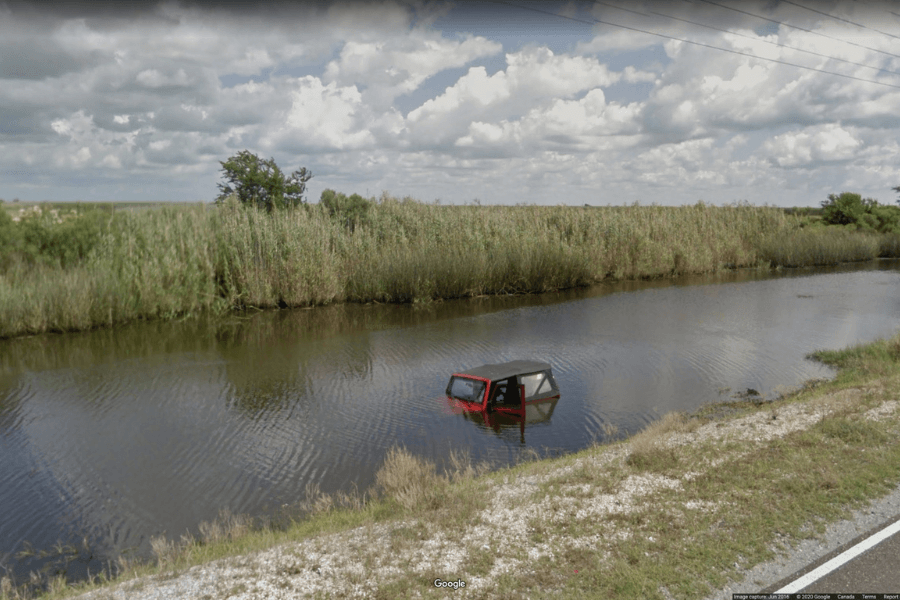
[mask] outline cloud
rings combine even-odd
[[[284,136],[297,137],[303,145],[309,148],[318,147],[340,150],[360,147],[372,143],[373,139],[371,133],[361,127],[356,118],[356,112],[361,108],[362,98],[356,86],[339,87],[333,82],[325,85],[316,77],[308,76],[297,80],[297,88],[291,93],[292,105],[285,118],[285,129],[277,135]]]
[[[141,85],[150,88],[175,87],[188,87],[192,82],[183,69],[179,69],[173,73],[164,74],[155,69],[147,69],[138,73],[135,80]]]
[[[220,161],[243,149],[275,157],[286,169],[307,165],[318,174],[310,190],[342,184],[460,200],[546,201],[563,196],[575,202],[608,194],[618,199],[654,201],[653,195],[696,202],[701,189],[746,197],[748,188],[768,199],[806,193],[820,199],[825,188],[851,182],[869,195],[866,185],[899,184],[900,92],[894,89],[600,24],[561,41],[530,34],[522,22],[486,27],[474,21],[477,10],[455,19],[480,35],[438,29],[444,14],[467,10],[464,4],[413,2],[228,5],[168,2],[118,9],[104,3],[40,10],[33,4],[7,4],[0,8],[0,169],[11,174],[1,184],[33,187],[51,182],[65,194],[74,179],[121,186],[124,180],[156,181],[174,194],[213,195]],[[731,50],[900,85],[900,77],[766,43],[795,46],[884,69],[900,71],[900,61],[884,54],[700,3],[645,2],[622,5],[643,15],[594,5],[593,17]],[[755,0],[740,8],[888,52],[896,52],[889,37],[867,33],[786,4]],[[886,5],[838,1],[829,12],[900,34]],[[726,34],[661,17],[653,11],[729,29]],[[568,16],[585,18],[585,6],[572,4]],[[498,5],[499,16],[520,13]],[[574,28],[553,29],[562,36]],[[36,165],[50,165],[38,175]]]
[[[428,78],[447,69],[461,67],[476,59],[495,54],[503,50],[501,45],[483,38],[469,36],[461,41],[441,38],[437,33],[413,30],[408,37],[364,42],[349,41],[343,46],[339,58],[326,65],[323,80],[343,85],[354,84],[366,89],[367,101],[381,107],[389,105],[397,96],[411,92],[416,89]]]
[[[507,68],[489,76],[485,67],[473,67],[452,86],[448,87],[443,93],[410,112],[407,117],[409,134],[413,144],[436,145],[448,144],[458,147],[471,147],[484,142],[495,145],[500,139],[519,144],[522,131],[528,129],[533,132],[542,128],[521,118],[530,112],[532,121],[559,99],[614,83],[621,78],[621,74],[613,72],[593,58],[556,55],[549,48],[530,47],[506,55]],[[520,119],[524,120],[522,124],[514,124]]]
[[[764,148],[771,161],[781,167],[806,167],[818,163],[847,161],[853,158],[861,143],[851,132],[836,123],[806,128],[801,131],[787,133],[776,136],[764,144]]]

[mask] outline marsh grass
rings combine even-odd
[[[894,250],[891,241],[895,236],[890,236],[852,231],[837,227],[820,227],[777,232],[766,236],[759,247],[759,258],[777,266],[790,267],[830,265],[842,262],[870,260],[880,256],[887,255]]]
[[[233,309],[312,306],[340,302],[420,302],[481,295],[531,293],[588,285],[607,279],[653,278],[760,264],[759,240],[782,238],[798,227],[799,218],[772,207],[698,205],[679,207],[639,206],[594,208],[527,206],[440,206],[384,196],[368,210],[366,219],[350,231],[318,204],[270,214],[242,207],[233,199],[214,209],[204,206],[163,206],[156,209],[97,213],[91,225],[80,216],[64,225],[79,232],[57,249],[52,224],[40,230],[41,247],[55,258],[48,261],[25,259],[19,250],[7,249],[0,274],[0,337],[55,331],[72,331],[142,319],[170,318],[207,312],[217,314]],[[66,244],[77,244],[77,252],[67,250]]]
[[[654,278],[760,265],[799,266],[900,255],[900,236],[867,234],[822,227],[801,228],[804,219],[773,207],[692,205],[680,207],[444,206],[384,195],[368,209],[366,219],[350,230],[319,204],[270,214],[246,208],[232,198],[214,209],[201,205],[161,206],[151,210],[104,212],[95,208],[57,223],[39,209],[29,222],[36,241],[31,250],[0,248],[0,337],[55,331],[73,331],[134,321],[254,308],[315,306],[337,302],[420,302],[482,295],[532,293],[589,285],[608,279]]]

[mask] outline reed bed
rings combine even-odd
[[[108,217],[91,249],[79,248],[84,259],[27,264],[6,255],[0,275],[0,338],[52,331],[74,331],[144,319],[168,318],[205,312],[220,313],[234,309],[308,306],[342,302],[417,302],[482,295],[540,292],[593,284],[606,279],[653,278],[747,266],[813,264],[841,260],[858,260],[900,249],[900,242],[859,235],[801,230],[799,218],[774,207],[693,205],[681,207],[635,206],[616,207],[444,206],[384,195],[353,228],[318,205],[269,214],[229,201],[213,210],[202,205],[165,207],[151,211],[121,211]]]
[[[871,260],[882,254],[881,239],[886,236],[851,231],[837,227],[825,228],[817,228],[778,232],[770,235],[761,242],[759,248],[760,258],[775,265],[787,267],[813,266],[837,264],[841,262]],[[885,254],[890,253],[891,248]]]

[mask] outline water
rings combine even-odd
[[[252,314],[216,322],[138,323],[120,329],[28,338],[0,343],[0,558],[22,582],[31,569],[54,568],[76,579],[120,555],[148,556],[150,536],[164,533],[173,539],[227,508],[234,512],[265,516],[304,499],[308,483],[327,492],[369,489],[388,449],[398,444],[440,463],[451,449],[468,449],[473,460],[499,466],[511,463],[527,448],[546,455],[577,450],[603,438],[604,425],[614,425],[622,435],[632,433],[670,410],[690,411],[750,387],[766,394],[834,373],[803,357],[813,350],[869,341],[893,333],[900,324],[900,261],[880,261],[855,266],[772,274],[747,271],[656,282],[629,282],[542,296],[477,299],[412,306],[357,305]],[[440,397],[452,371],[519,358],[534,358],[552,363],[562,396],[549,419],[521,428],[515,423],[488,424],[450,411]],[[58,541],[66,558],[17,555],[25,548],[50,551]]]

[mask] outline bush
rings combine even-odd
[[[6,210],[0,209],[0,270],[5,271],[9,268],[10,263],[13,259],[13,255],[21,246],[21,237],[19,229],[16,224]]]
[[[866,202],[875,202],[868,199],[864,201],[859,194],[844,192],[839,195],[831,194],[828,197],[828,201],[822,202],[823,212],[823,219],[826,223],[837,225],[857,224],[862,216],[866,211]]]
[[[878,232],[889,233],[900,233],[900,207],[885,205],[881,205],[876,202],[869,208],[871,216],[877,221],[874,227]]]
[[[217,204],[223,203],[225,199],[235,194],[242,204],[255,206],[270,212],[277,208],[295,207],[304,203],[303,195],[306,189],[306,183],[313,175],[304,167],[292,173],[287,179],[272,158],[265,160],[250,152],[245,150],[220,163],[227,183],[218,185],[221,193],[216,200]]]
[[[835,225],[851,225],[859,229],[872,230],[884,233],[900,232],[900,207],[882,205],[873,199],[864,199],[858,194],[844,192],[839,195],[831,194],[828,201],[822,203],[823,209],[823,221],[828,224]]]
[[[368,215],[372,202],[355,193],[348,197],[344,194],[327,188],[321,193],[320,203],[328,212],[334,218],[350,231],[354,231],[356,226],[368,222]]]
[[[80,214],[67,215],[61,219],[56,210],[44,210],[36,207],[20,217],[17,223],[7,215],[5,211],[0,211],[0,254],[3,258],[2,265],[5,269],[17,260],[31,266],[40,264],[48,266],[57,265],[67,268],[83,262],[100,240],[104,232],[109,230],[110,218],[101,211],[96,209]]]
[[[63,268],[78,264],[84,261],[99,242],[104,233],[110,229],[111,217],[98,210],[92,210],[79,216],[65,220],[59,224],[50,226],[47,242],[42,252],[54,261],[58,260]]]

